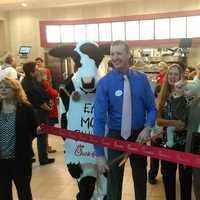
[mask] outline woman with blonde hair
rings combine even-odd
[[[167,148],[176,150],[181,151],[185,150],[186,137],[187,129],[187,121],[177,118],[172,117],[175,115],[184,116],[184,119],[187,119],[189,115],[189,110],[187,113],[187,109],[184,109],[182,105],[185,104],[182,100],[181,103],[175,94],[176,90],[175,89],[176,84],[180,81],[184,82],[183,77],[184,79],[184,70],[180,65],[176,64],[172,64],[169,68],[166,77],[165,81],[162,86],[161,91],[158,97],[157,102],[158,111],[157,118],[157,122],[158,126],[163,126],[165,131],[169,127],[175,127],[174,140],[174,146],[167,146]],[[180,200],[191,200],[192,178],[192,167],[183,166],[182,164],[173,163],[168,161],[161,161],[161,169],[163,180],[166,198],[166,200],[176,200],[176,174],[177,166],[179,169],[180,193]],[[198,70],[198,75],[192,83],[185,85],[185,89],[184,93],[188,95],[189,93],[195,95],[197,94],[200,89],[200,74]],[[187,102],[187,96],[185,96],[185,102]],[[181,100],[184,97],[180,96]],[[189,101],[187,106],[190,106]]]
[[[32,161],[31,163],[32,153],[31,149],[32,139],[36,136],[37,122],[31,105],[27,99],[26,95],[19,82],[15,80],[5,77],[0,82],[0,164],[1,168],[0,173],[0,199],[4,200],[12,200],[12,181],[14,182],[17,190],[19,200],[32,200],[31,187],[30,185],[32,173]]]

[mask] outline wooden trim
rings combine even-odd
[[[41,21],[39,22],[40,32],[40,39],[41,47],[47,48],[50,44],[47,43],[46,32],[46,25],[48,24],[43,21]]]
[[[180,39],[163,39],[161,40],[139,40],[131,41],[127,41],[130,46],[137,47],[156,47],[166,45],[164,46],[170,45],[179,46],[180,42]],[[60,44],[61,43],[49,43],[44,47],[47,48],[52,48],[60,46],[65,45],[64,43]],[[200,44],[200,38],[194,38],[193,37],[192,42],[193,45]],[[99,44],[107,44],[112,42],[96,42]],[[66,45],[70,46],[74,46],[74,43],[67,43]]]

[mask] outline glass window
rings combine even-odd
[[[86,34],[87,40],[96,41],[98,41],[98,24],[87,24],[86,27]]]
[[[169,32],[170,34],[169,27],[169,19],[156,19],[155,22],[155,39],[169,39]]]
[[[66,41],[66,43],[69,42],[75,42],[74,33],[74,26],[72,25],[62,25],[61,28],[61,42],[65,43]]]
[[[75,42],[79,42],[87,40],[86,39],[86,27],[83,23],[83,25],[76,25],[74,26],[75,30]]]
[[[170,21],[170,37],[171,39],[178,38],[185,38],[186,36],[186,17],[177,17],[175,18],[171,18]]]
[[[164,18],[144,20],[128,21],[109,22],[88,24],[60,25],[46,25],[46,39],[48,43],[73,43],[88,40],[95,41],[108,42],[116,40],[126,40],[130,41],[139,40],[153,40],[166,39],[187,38],[191,38],[200,37],[200,30],[197,25],[200,25],[200,15],[198,16],[190,16],[180,17]]]
[[[111,41],[111,23],[100,23],[99,26],[99,41]]]
[[[189,16],[191,17],[187,17],[187,37],[189,38],[196,37],[200,37],[200,31],[199,27],[200,23],[200,16]]]
[[[113,41],[118,40],[125,40],[125,26],[124,22],[113,22],[112,25],[112,39]]]
[[[124,24],[126,24],[126,40],[139,40],[139,21],[128,21]]]
[[[47,25],[46,28],[46,34],[47,42],[50,43],[60,43],[61,41],[60,30],[60,26],[58,25]]]
[[[141,20],[140,23],[140,40],[153,40],[154,38],[154,20]]]

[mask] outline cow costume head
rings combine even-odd
[[[77,44],[76,47],[68,46],[64,46],[55,48],[50,50],[49,54],[55,57],[64,58],[71,57],[73,60],[75,64],[74,68],[78,71],[74,74],[73,78],[76,85],[75,90],[79,89],[78,90],[81,94],[83,93],[87,94],[88,93],[94,93],[96,89],[97,77],[96,79],[97,71],[97,70],[104,56],[104,55],[109,54],[109,45],[103,45],[99,46],[99,45],[93,42],[88,41],[86,42],[82,42]]]

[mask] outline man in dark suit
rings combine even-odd
[[[35,62],[28,62],[23,65],[23,71],[24,69],[25,76],[21,83],[27,95],[28,99],[31,103],[33,106],[37,116],[40,125],[42,123],[47,123],[48,119],[49,111],[50,113],[51,108],[48,104],[49,100],[50,100],[47,93],[46,92],[42,87],[40,83],[36,80],[37,73],[36,64]],[[45,134],[41,134],[37,137],[37,141],[38,153],[40,165],[43,165],[53,163],[55,160],[52,158],[48,158],[47,147],[47,135]]]

